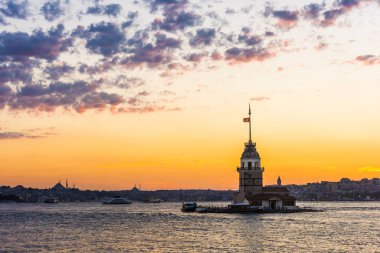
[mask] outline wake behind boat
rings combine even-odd
[[[132,201],[126,198],[122,198],[121,196],[115,196],[112,198],[108,198],[106,199],[101,203],[106,204],[131,204],[132,202]]]

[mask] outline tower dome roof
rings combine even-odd
[[[256,149],[256,143],[254,143],[251,141],[249,141],[249,142],[245,144],[245,148],[243,153],[242,154],[241,159],[260,159],[260,156]]]

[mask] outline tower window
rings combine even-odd
[[[255,168],[258,168],[259,167],[259,163],[257,162],[255,162]]]
[[[252,167],[252,162],[248,162],[248,169],[251,169]]]

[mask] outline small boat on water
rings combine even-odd
[[[181,211],[184,212],[195,212],[197,208],[197,203],[193,202],[183,202],[182,205]]]
[[[47,197],[44,201],[44,203],[51,203],[55,204],[59,202],[57,197],[53,196],[51,196]]]
[[[163,200],[158,198],[152,198],[150,199],[144,200],[143,203],[159,203],[163,202]]]
[[[132,202],[132,201],[126,198],[122,198],[121,196],[115,196],[112,198],[108,198],[106,199],[101,203],[106,204],[131,204]]]

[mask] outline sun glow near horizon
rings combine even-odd
[[[242,122],[250,102],[253,110],[253,136],[265,167],[264,184],[274,184],[279,175],[285,184],[298,184],[325,180],[336,181],[343,177],[354,179],[379,177],[380,123],[380,91],[378,71],[380,62],[378,44],[380,8],[376,1],[334,1],[322,2],[302,1],[285,6],[279,1],[249,3],[241,0],[232,8],[224,1],[203,5],[196,1],[145,1],[130,3],[119,0],[96,3],[84,2],[74,7],[68,2],[57,4],[54,14],[41,7],[48,1],[17,2],[14,10],[8,3],[0,3],[0,100],[0,185],[20,185],[45,188],[67,178],[82,189],[128,189],[139,183],[145,189],[236,189],[238,185],[237,167],[248,135],[248,126]]]

